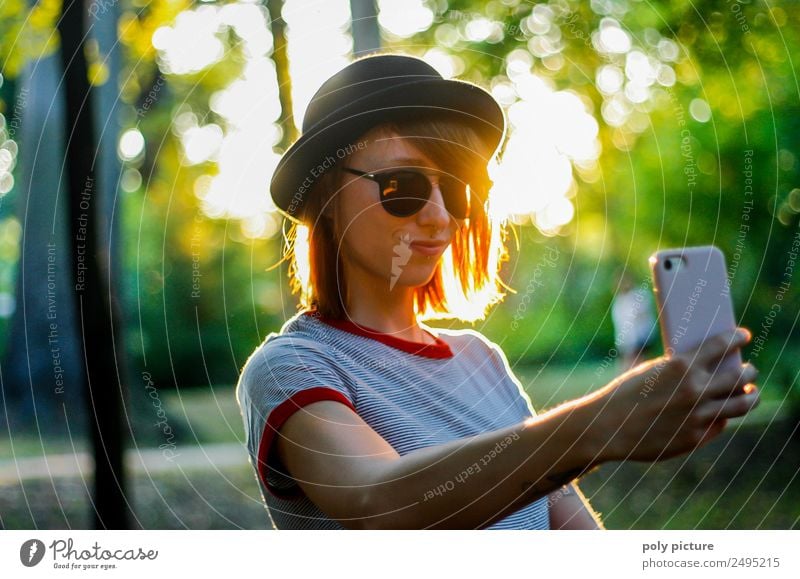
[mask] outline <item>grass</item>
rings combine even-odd
[[[73,452],[73,443],[75,451],[85,451],[89,447],[84,439],[75,439],[71,441],[67,438],[59,437],[40,437],[30,433],[14,435],[13,440],[7,436],[0,437],[0,460],[10,460],[14,457],[18,458],[42,456],[52,454],[64,454]]]
[[[162,396],[168,416],[174,416],[184,420],[196,437],[193,444],[208,442],[218,443],[223,442],[245,442],[242,419],[233,387],[217,387],[212,390],[204,389],[197,389],[180,392],[167,392]]]
[[[725,434],[689,455],[658,463],[610,463],[583,477],[579,485],[610,529],[800,529],[800,437],[795,427],[782,412],[778,389],[766,384],[762,388],[764,403],[744,420],[732,421]],[[233,467],[144,474],[131,476],[130,493],[135,515],[134,527],[149,529],[266,529],[268,522],[253,471],[248,463]],[[90,524],[89,482],[74,477],[49,480],[30,480],[17,484],[0,485],[0,527],[8,529],[47,529],[88,528]],[[166,393],[160,395],[167,415],[181,435],[180,445],[219,442],[244,442],[243,426],[232,386],[213,389]],[[613,379],[613,370],[596,377],[595,366],[538,366],[518,366],[513,369],[539,411],[583,395]],[[14,436],[15,456],[40,456],[44,453],[73,452],[70,440]],[[10,440],[0,440],[0,451],[10,458]],[[76,441],[76,449],[85,450],[87,445]]]
[[[266,529],[268,521],[261,499],[252,468],[246,464],[242,466],[216,470],[208,469],[132,476],[128,483],[128,496],[133,507],[132,529]],[[84,481],[76,477],[51,480],[30,480],[18,485],[0,485],[0,529],[88,529],[92,524],[89,491],[91,481]]]
[[[784,420],[761,426],[742,426],[731,429],[707,445],[688,455],[656,463],[610,463],[584,477],[579,485],[596,510],[601,513],[608,528],[621,529],[800,529],[800,439],[796,425]]]
[[[165,411],[178,436],[176,442],[185,445],[238,442],[244,444],[243,425],[233,386],[163,392],[160,396]],[[540,412],[584,395],[603,386],[614,377],[614,370],[610,367],[599,376],[595,374],[596,365],[586,364],[574,366],[549,364],[545,366],[531,366],[517,365],[513,369],[532,401],[535,408]],[[0,458],[30,457],[73,452],[73,443],[77,451],[86,451],[90,447],[85,439],[45,438],[29,433],[15,435],[12,442],[7,436],[0,438]],[[783,391],[768,383],[762,387],[762,403],[744,419],[737,421],[749,424],[763,424],[781,416]],[[146,429],[152,427],[149,418],[143,422]],[[149,446],[143,442],[139,442],[139,446]]]
[[[707,445],[688,455],[657,463],[640,463],[630,462],[607,464],[580,480],[580,486],[595,509],[600,512],[608,528],[623,529],[779,529],[800,528],[800,433],[788,418],[783,398],[785,390],[774,383],[761,384],[762,401],[759,406],[744,417],[730,421],[725,433]],[[546,367],[518,366],[513,369],[537,410],[551,408],[600,388],[614,377],[614,368],[608,368],[597,377],[594,366],[560,366],[551,364]]]
[[[194,389],[181,392],[164,392],[160,396],[167,417],[177,436],[176,443],[187,445],[237,442],[244,444],[243,425],[233,387],[218,387],[213,389]],[[22,433],[15,433],[13,439],[7,436],[0,437],[0,460],[6,460],[85,451],[90,451],[89,441],[84,437],[39,436],[34,430]],[[138,428],[134,424],[134,432],[150,429],[146,437],[136,437],[136,447],[156,446],[164,441],[158,430],[152,426],[154,415],[148,415],[139,420],[144,424]],[[145,413],[151,410],[145,406]]]
[[[554,407],[564,402],[578,398],[603,387],[617,375],[612,367],[596,375],[597,366],[588,364],[573,366],[550,364],[546,366],[517,366],[512,369],[531,399],[535,409],[540,412]],[[765,424],[783,417],[786,404],[784,399],[785,389],[774,383],[759,384],[761,391],[761,404],[743,418],[729,421],[731,426]]]
[[[786,420],[759,427],[743,426],[726,433],[690,455],[658,463],[609,463],[582,478],[578,484],[609,529],[800,529],[800,440],[795,429]],[[135,475],[129,483],[129,494],[134,511],[136,529],[265,529],[268,521],[251,466],[244,464],[230,468],[193,470]],[[89,528],[91,521],[87,481],[74,477],[51,480],[31,480],[13,485],[0,485],[0,527],[7,529],[52,529]]]

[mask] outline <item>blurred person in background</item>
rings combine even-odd
[[[653,311],[654,306],[651,294],[651,287],[649,283],[635,287],[630,275],[623,271],[620,275],[619,292],[615,295],[612,305],[612,317],[614,328],[616,349],[621,356],[619,367],[622,373],[632,368],[641,362],[658,332],[658,327]]]

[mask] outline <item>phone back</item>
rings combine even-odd
[[[736,327],[727,278],[725,257],[715,245],[658,251],[650,260],[663,343],[665,348],[670,347],[678,354],[694,349],[703,341],[715,335]],[[736,369],[741,363],[740,350],[735,350],[727,355],[717,370]]]

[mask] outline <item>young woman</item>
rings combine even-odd
[[[276,205],[294,224],[291,274],[303,308],[276,333],[271,333],[246,362],[237,389],[251,457],[270,516],[278,528],[327,529],[409,528],[595,529],[603,526],[572,480],[604,462],[619,460],[655,461],[691,451],[721,433],[727,418],[746,414],[758,401],[758,391],[750,384],[740,396],[728,396],[754,380],[757,372],[748,363],[732,374],[713,373],[716,363],[729,349],[742,347],[750,337],[746,331],[711,338],[690,355],[666,357],[643,363],[595,393],[538,415],[499,347],[477,331],[433,329],[422,321],[436,316],[475,321],[503,297],[498,271],[506,256],[502,224],[491,218],[487,166],[506,133],[502,110],[490,95],[473,84],[443,79],[420,59],[399,55],[377,55],[356,61],[324,83],[309,105],[300,139],[284,154],[270,188]]]

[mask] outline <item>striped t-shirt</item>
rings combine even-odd
[[[242,371],[236,391],[244,422],[248,450],[270,518],[277,529],[344,529],[340,523],[320,510],[294,481],[274,451],[276,433],[292,413],[313,402],[330,399],[348,405],[402,456],[412,451],[520,423],[535,414],[531,402],[511,370],[501,348],[474,330],[435,329],[419,324],[436,339],[435,344],[423,344],[402,339],[344,320],[328,320],[314,312],[304,311],[290,318],[278,333],[271,333],[249,358]],[[488,529],[549,529],[549,518],[546,496],[493,523]]]

